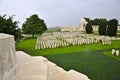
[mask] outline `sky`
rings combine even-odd
[[[39,17],[40,18],[44,20],[48,28],[59,26],[78,26],[80,22],[80,19],[84,17],[87,17],[91,19],[100,18],[106,18],[108,20],[115,18],[120,22],[120,9],[119,11],[120,5],[120,0],[0,0],[0,15],[2,15],[7,14],[8,16],[12,15],[16,15],[14,16],[14,20],[19,21],[19,27],[26,21],[26,17],[27,18],[34,14],[37,14]]]

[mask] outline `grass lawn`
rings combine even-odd
[[[120,60],[120,56],[113,56],[111,52],[109,51],[103,53],[115,59]]]
[[[120,30],[118,30],[117,33],[120,33]]]
[[[120,41],[113,41],[112,45],[103,45],[100,43],[85,45],[73,46],[58,48],[51,49],[37,50],[35,49],[36,39],[29,39],[19,42],[16,43],[16,48],[17,50],[21,50],[24,51],[33,56],[36,55],[34,56],[45,55],[62,54],[66,54],[78,52],[91,51],[99,50],[103,50],[115,48],[120,48]]]
[[[44,57],[48,58],[51,61],[62,67],[66,70],[74,69],[75,70],[85,74],[92,80],[120,80],[120,61],[117,60],[107,56],[102,53],[104,51],[99,50],[97,51],[81,52],[77,53],[63,54],[62,55],[60,54],[48,55]]]
[[[58,32],[60,30],[56,29],[49,29],[44,32]]]
[[[36,39],[29,39],[27,40],[26,40],[16,43],[16,49],[18,50],[22,50],[33,56],[37,56],[41,55],[47,58],[51,61],[55,63],[59,66],[65,69],[66,70],[74,69],[75,70],[85,74],[92,80],[120,80],[120,57],[117,57],[118,59],[115,58],[110,55],[111,49],[113,48],[120,49],[120,41],[113,41],[112,45],[103,45],[100,43],[87,45],[73,46],[59,48],[53,49],[40,50],[36,50],[35,47]]]

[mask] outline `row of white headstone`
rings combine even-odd
[[[119,50],[112,49],[112,55],[117,56],[119,56]]]
[[[102,39],[102,43],[103,45],[107,44],[111,44],[112,42],[111,38],[109,37],[103,37]]]
[[[111,44],[113,39],[114,40],[117,38],[111,37],[113,38],[106,36],[96,36],[88,34],[82,34],[79,32],[55,32],[53,33],[44,33],[40,36],[37,38],[36,47],[36,49],[40,49],[53,48],[61,47],[65,46],[76,45],[89,44],[93,43],[97,43],[101,41],[103,45],[107,44]]]
[[[68,38],[66,39],[61,39],[63,40],[57,39],[53,39],[43,40],[41,39],[37,40],[36,49],[40,49],[53,48],[66,46],[75,45],[88,44],[96,42],[99,42],[95,40],[86,39],[76,38]]]
[[[53,48],[60,47],[73,45],[77,45],[88,44],[98,42],[96,40],[82,39],[77,38],[79,39],[75,38],[77,39],[68,38],[70,39],[58,40],[45,40],[37,41],[36,48],[36,49],[40,49]]]
[[[36,45],[36,49],[40,49],[53,48],[61,47],[65,46],[69,46],[69,44],[64,42],[65,41],[57,40],[43,40],[42,42],[42,39],[39,43],[39,40]]]

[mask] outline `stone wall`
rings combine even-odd
[[[16,64],[15,49],[15,44],[14,37],[10,35],[0,33],[0,80],[16,80],[16,68],[17,64]]]
[[[71,26],[67,27],[61,27],[60,30],[62,32],[66,31],[70,32],[74,31],[78,31],[78,27],[74,26],[71,27]]]
[[[117,29],[120,30],[120,25],[119,26],[118,24]]]
[[[71,26],[73,27],[69,26],[65,27],[65,25],[63,28],[63,25],[60,29],[61,32],[68,31],[68,32],[77,31],[85,31],[85,28],[88,22],[83,18],[80,20],[80,22],[79,26]]]

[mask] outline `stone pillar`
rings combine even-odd
[[[81,31],[85,31],[86,26],[88,22],[83,18],[80,20],[80,24],[78,30]]]
[[[16,65],[17,67],[15,52],[15,45],[14,36],[6,34],[0,33],[0,80],[16,80]]]

